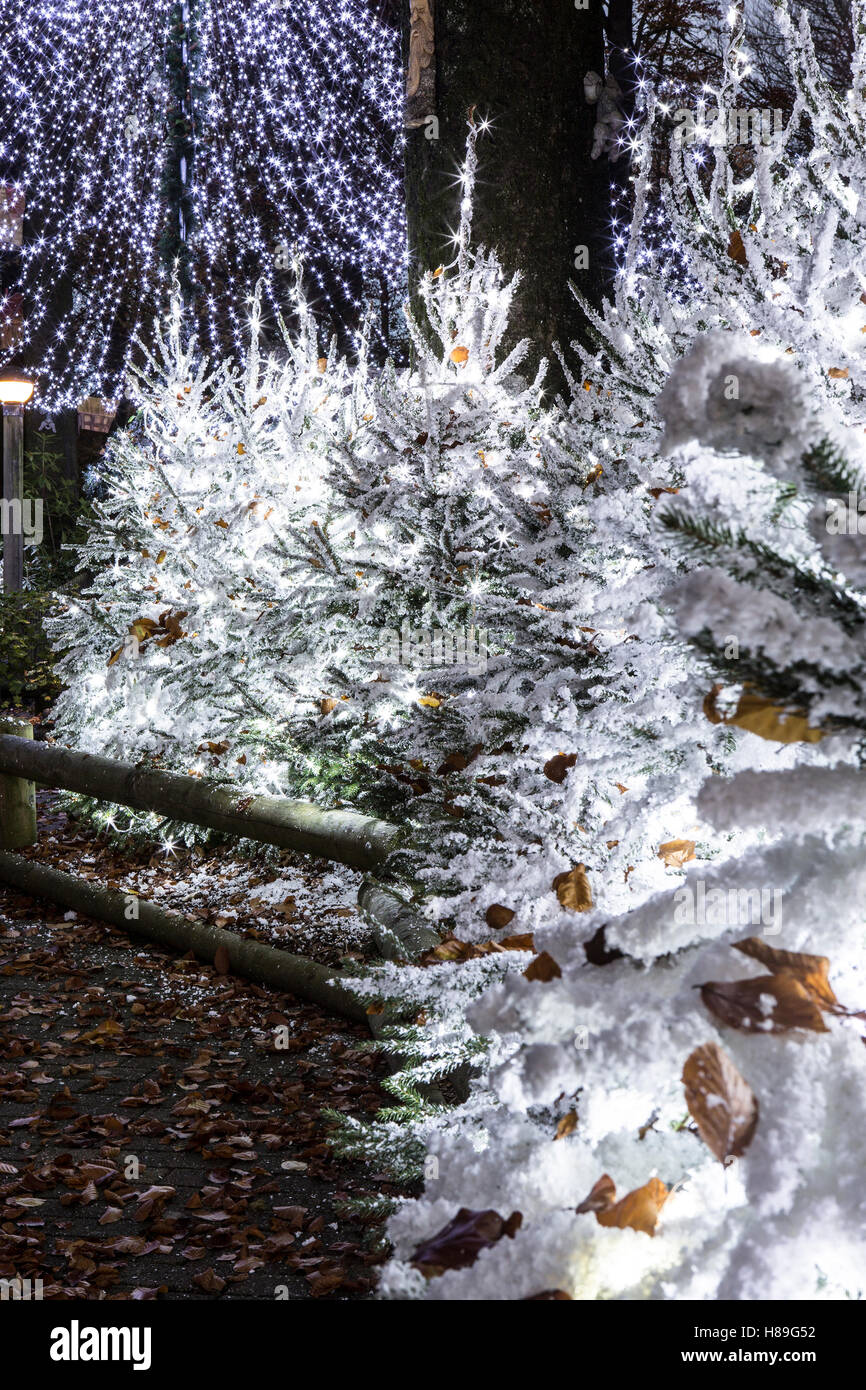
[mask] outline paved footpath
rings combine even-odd
[[[337,1166],[329,1151],[325,1105],[368,1117],[383,1103],[375,1058],[357,1050],[366,1030],[344,1019],[128,937],[114,929],[0,888],[0,1279],[42,1279],[45,1299],[292,1299],[365,1297],[374,1281],[370,1234],[341,1215],[345,1197],[389,1188],[368,1172]]]

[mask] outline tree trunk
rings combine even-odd
[[[477,120],[490,119],[493,128],[478,140],[479,169],[474,226],[476,240],[496,249],[508,274],[520,269],[524,277],[513,312],[508,347],[525,336],[533,341],[535,362],[557,339],[564,345],[583,336],[583,318],[569,287],[570,279],[591,302],[599,302],[603,285],[603,241],[609,222],[609,170],[606,158],[590,159],[595,114],[584,98],[583,79],[588,70],[604,73],[601,0],[587,0],[587,9],[577,8],[576,0],[403,0],[404,52],[412,84],[412,19],[415,27],[415,92],[407,103],[406,185],[410,252],[410,281],[454,257],[447,234],[458,224],[460,193],[454,176],[465,155],[468,111],[475,106]],[[433,17],[433,57],[423,21],[428,4]]]

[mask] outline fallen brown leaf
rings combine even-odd
[[[555,876],[552,885],[562,906],[572,911],[583,912],[591,910],[593,903],[592,894],[584,864],[578,864],[570,870]]]
[[[695,841],[677,839],[660,845],[657,854],[667,867],[678,868],[695,859]]]
[[[558,753],[545,763],[543,769],[544,775],[550,780],[558,784],[563,783],[569,770],[577,763],[577,755]]]
[[[629,1228],[654,1236],[660,1212],[669,1194],[669,1189],[659,1178],[653,1177],[643,1186],[630,1192],[618,1202],[603,1210],[596,1210],[596,1221],[604,1227]]]
[[[747,255],[742,237],[740,231],[735,228],[731,233],[727,249],[727,253],[730,258],[738,264],[745,267],[748,263],[747,259]]]
[[[802,742],[811,743],[820,742],[826,732],[810,725],[804,712],[798,709],[788,710],[767,698],[744,689],[733,712],[721,713],[717,706],[717,698],[724,686],[716,683],[703,701],[703,711],[711,723],[732,725],[750,732],[763,739],[784,743]]]
[[[556,978],[560,978],[562,973],[558,964],[548,952],[542,951],[529,965],[523,973],[524,977],[528,980],[533,981],[548,982]]]
[[[701,1138],[723,1165],[743,1154],[753,1138],[759,1118],[759,1104],[750,1087],[732,1061],[718,1044],[711,1042],[696,1048],[687,1059],[682,1073],[687,1107],[697,1125]]]
[[[506,1219],[493,1209],[477,1211],[462,1207],[453,1219],[428,1241],[419,1245],[410,1260],[428,1278],[435,1277],[450,1269],[464,1268],[472,1265],[482,1251],[506,1236],[512,1239],[522,1222],[522,1213],[514,1212]]]
[[[565,1115],[561,1117],[557,1124],[554,1139],[557,1140],[566,1137],[575,1131],[577,1125],[578,1119],[576,1110],[572,1109]]]
[[[775,975],[785,973],[794,975],[810,996],[822,1009],[833,1009],[838,1007],[838,1001],[828,981],[830,961],[827,957],[783,950],[773,947],[759,937],[751,937],[732,944],[736,949],[757,960]]]
[[[780,1033],[796,1028],[803,1028],[818,1032],[827,1032],[820,1009],[806,989],[794,975],[783,974],[774,976],[762,976],[729,982],[707,982],[700,987],[702,1000],[708,1009],[726,1025],[746,1031]]]
[[[609,1175],[605,1174],[597,1180],[587,1197],[576,1208],[577,1214],[607,1210],[614,1203],[616,1190],[615,1184]]]

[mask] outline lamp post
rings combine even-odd
[[[33,385],[24,379],[0,379],[0,398],[3,414],[3,452],[1,521],[3,534],[3,592],[20,591],[23,586],[23,477],[24,407],[33,392]]]

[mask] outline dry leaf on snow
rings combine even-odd
[[[578,1119],[576,1110],[572,1109],[565,1115],[561,1117],[557,1124],[554,1139],[557,1140],[566,1137],[575,1131]]]
[[[453,1219],[429,1240],[419,1245],[410,1260],[428,1278],[435,1277],[450,1269],[464,1268],[473,1265],[481,1252],[505,1236],[512,1238],[522,1223],[522,1213],[513,1211],[506,1221],[493,1209],[477,1211],[462,1207]]]
[[[569,770],[577,763],[577,755],[559,753],[552,757],[544,764],[543,773],[548,779],[558,784],[563,783]]]
[[[577,1213],[595,1212],[597,1222],[604,1227],[629,1228],[654,1236],[660,1212],[669,1194],[669,1188],[655,1176],[641,1187],[630,1192],[617,1202],[615,1183],[606,1173],[596,1182],[587,1198],[576,1209]]]
[[[678,868],[695,859],[695,842],[688,840],[673,840],[660,845],[656,856],[663,860],[667,867]]]
[[[721,1047],[713,1041],[696,1048],[686,1060],[682,1073],[687,1107],[705,1144],[723,1164],[743,1154],[753,1138],[759,1117],[758,1102],[748,1083]]]
[[[607,1210],[615,1202],[616,1187],[609,1175],[605,1174],[597,1180],[586,1199],[580,1203],[576,1209],[577,1214]]]
[[[581,912],[590,911],[594,903],[584,864],[579,864],[570,870],[555,876],[552,886],[562,906],[573,911]]]
[[[728,256],[738,264],[745,267],[748,264],[746,251],[740,231],[738,229],[734,229],[731,234],[727,249]]]
[[[532,934],[524,934],[503,938],[500,942],[467,943],[453,936],[448,936],[436,947],[425,953],[417,963],[422,966],[436,964],[448,961],[463,961],[508,951],[534,951],[534,942]]]
[[[523,973],[524,977],[528,980],[533,981],[548,982],[556,978],[560,978],[562,973],[558,964],[548,952],[542,951],[530,964]]]
[[[774,975],[785,974],[793,975],[819,1007],[831,1010],[840,1007],[828,980],[830,962],[827,957],[783,950],[772,946],[759,937],[751,937],[732,944],[735,948],[766,966]]]
[[[807,717],[801,710],[788,711],[766,698],[746,690],[740,695],[736,710],[731,713],[721,713],[717,707],[717,697],[723,688],[722,684],[716,684],[704,699],[703,708],[706,717],[714,724],[722,723],[739,727],[764,739],[786,743],[800,742],[813,743],[819,742],[825,735],[825,731],[809,725]]]
[[[728,1026],[752,1032],[783,1033],[795,1028],[803,1028],[818,1032],[827,1032],[820,1009],[807,990],[793,974],[779,974],[726,982],[707,982],[700,987],[702,1000],[711,1013]]]

